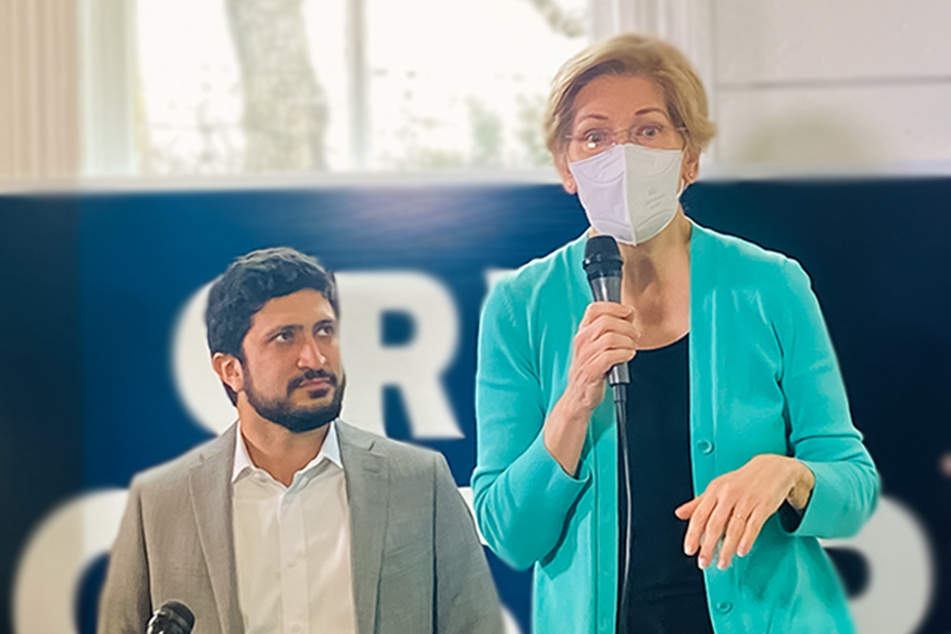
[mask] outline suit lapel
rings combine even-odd
[[[382,564],[383,545],[388,511],[388,492],[389,470],[385,456],[374,448],[374,441],[372,436],[338,421],[337,427],[342,461],[344,465],[350,514],[351,534],[351,556],[354,605],[357,617],[357,629],[360,634],[372,634],[375,630],[379,581]]]
[[[243,622],[238,605],[233,538],[231,477],[234,463],[234,450],[237,432],[234,424],[203,453],[201,462],[189,471],[189,484],[193,512],[197,526],[201,546],[210,579],[219,619],[224,634],[243,633]]]

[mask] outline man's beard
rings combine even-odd
[[[293,433],[302,433],[319,428],[331,422],[339,416],[346,384],[346,379],[342,372],[339,382],[337,375],[323,370],[309,370],[302,375],[291,380],[288,385],[288,398],[264,399],[255,392],[250,373],[245,370],[247,379],[244,391],[249,403],[261,417],[284,427]],[[293,407],[289,395],[304,381],[320,377],[326,377],[330,380],[331,389],[335,389],[331,403],[315,409],[304,407]]]

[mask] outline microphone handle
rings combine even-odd
[[[613,386],[622,385],[630,384],[629,369],[627,363],[622,363],[614,366],[609,370],[608,379],[609,384]]]

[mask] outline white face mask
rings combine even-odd
[[[651,239],[668,226],[673,219],[679,206],[680,184],[680,171],[683,154],[682,150],[665,150],[653,149],[634,144],[622,144],[589,158],[568,163],[568,168],[576,181],[579,197],[591,225],[599,234],[610,235],[620,242],[635,245]]]

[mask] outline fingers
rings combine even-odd
[[[612,366],[630,361],[635,355],[635,351],[629,349],[619,348],[603,350],[596,352],[590,357],[582,361],[580,368],[582,374],[588,379],[603,382],[605,374]]]
[[[579,325],[576,337],[583,341],[597,341],[610,333],[615,333],[629,339],[631,344],[635,343],[640,337],[639,329],[633,322],[633,312],[627,317],[606,313],[596,315],[591,321]]]
[[[636,352],[636,341],[634,336],[628,333],[623,333],[608,331],[591,337],[585,337],[581,342],[581,348],[580,352],[586,351],[590,352],[594,351],[609,350],[621,350],[632,353]]]
[[[707,522],[715,504],[714,497],[705,494],[699,498],[699,502],[696,506],[690,518],[686,532],[684,542],[684,551],[686,555],[691,556],[697,553],[701,545],[701,537],[705,532]]]
[[[695,497],[695,498],[683,504],[674,511],[677,517],[682,520],[686,520],[691,517],[700,501],[700,497]]]
[[[792,485],[787,457],[764,454],[755,457],[739,469],[722,475],[710,482],[703,494],[677,508],[675,512],[680,519],[689,520],[684,539],[684,552],[689,556],[697,555],[699,568],[707,568],[716,558],[718,568],[725,569],[731,564],[734,555],[745,556],[750,552],[765,522],[781,505]]]
[[[717,565],[718,569],[723,570],[729,567],[733,556],[748,524],[749,519],[748,514],[740,511],[735,507],[728,521],[724,538],[719,552]]]
[[[602,316],[609,316],[625,320],[633,324],[635,310],[630,306],[614,302],[592,302],[587,308],[578,329],[580,329],[592,323],[598,318]]]
[[[612,366],[630,361],[636,354],[639,332],[633,323],[634,311],[631,307],[607,302],[596,302],[589,306],[574,338],[574,349],[572,365],[569,377],[574,384],[594,385],[601,386],[604,380],[604,375]]]
[[[585,340],[596,340],[607,333],[616,333],[626,336],[634,342],[641,336],[636,322],[634,309],[626,305],[608,302],[596,302],[589,305],[578,328],[577,335]]]
[[[606,372],[614,365],[627,362],[635,356],[636,349],[630,339],[615,333],[603,335],[595,341],[585,340],[580,337],[576,338],[576,347],[572,364],[571,373],[588,382],[602,383]]]
[[[675,512],[680,519],[685,519],[692,506],[693,510],[684,540],[684,553],[689,556],[698,555],[698,567],[705,570],[716,558],[718,569],[725,570],[731,564],[734,554],[744,558],[751,549],[763,525],[770,515],[761,505],[752,511],[746,511],[744,504],[735,503],[729,497],[718,498],[707,493],[678,508]],[[705,496],[714,502],[697,502]]]
[[[698,555],[698,567],[704,569],[710,566],[716,557],[718,569],[723,570],[729,567],[735,553],[744,556],[749,552],[766,517],[762,513],[740,511],[740,507],[728,501],[720,500],[709,511],[705,509],[695,511],[685,537],[684,552],[689,556]],[[703,516],[707,516],[704,522],[693,522]]]
[[[698,566],[702,569],[707,568],[713,560],[719,543],[725,532],[733,508],[732,504],[717,503],[711,512],[705,526],[702,531],[698,561]]]
[[[737,554],[744,558],[750,551],[754,543],[758,536],[763,525],[770,514],[765,512],[761,507],[754,510],[746,524],[743,535],[740,539]]]

